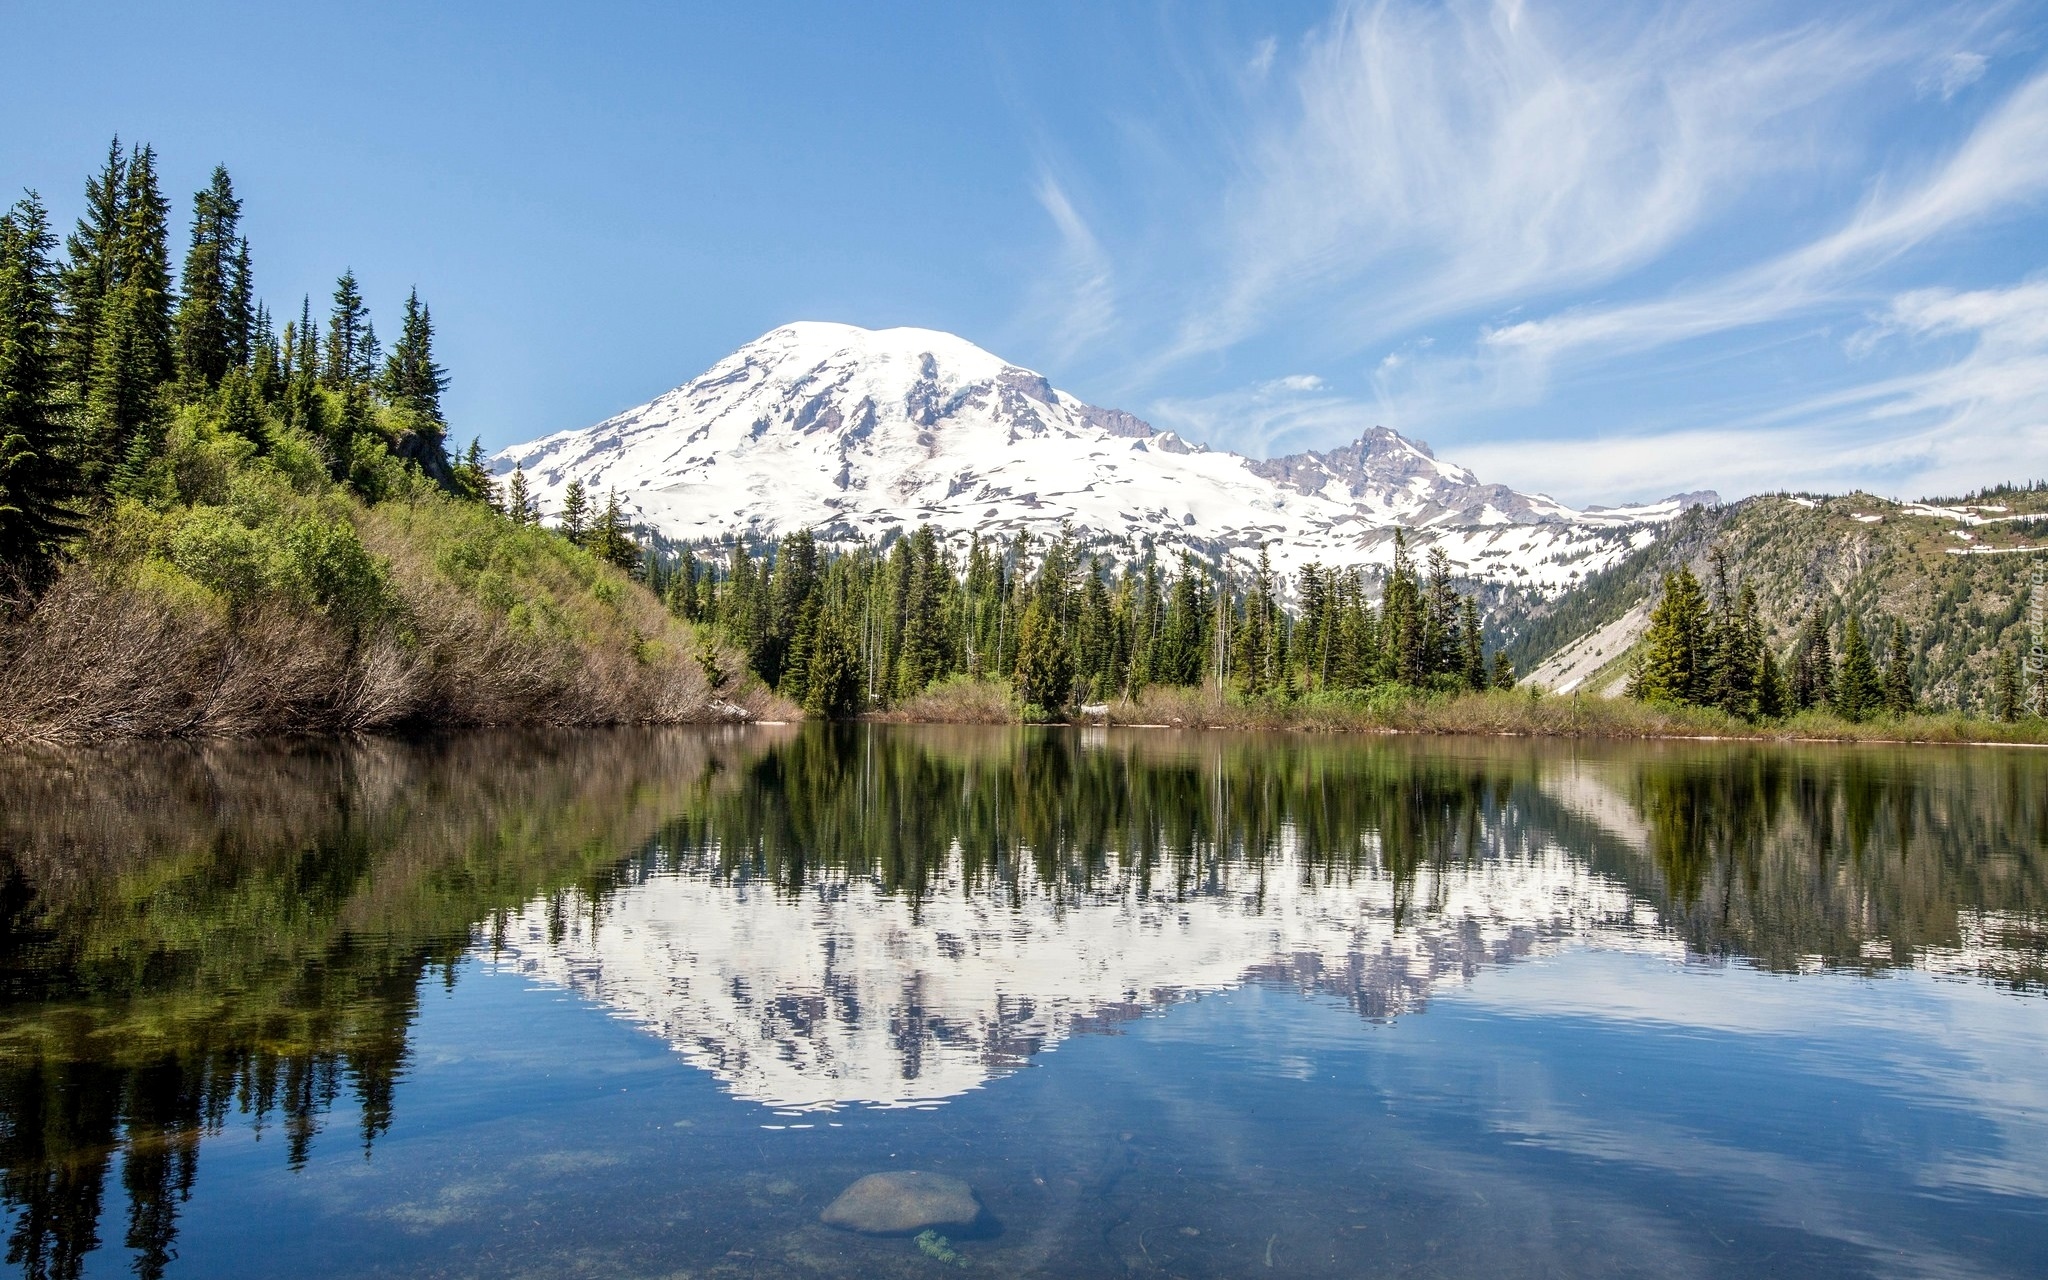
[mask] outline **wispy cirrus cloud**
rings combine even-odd
[[[1330,446],[1376,422],[1435,440],[1450,455],[1508,483],[1581,502],[1622,500],[1711,485],[1730,495],[1785,485],[1970,488],[2012,468],[2048,470],[2048,369],[2009,318],[1970,328],[1960,310],[2024,304],[2048,210],[2048,72],[2038,35],[2048,0],[1963,0],[1934,7],[1885,3],[1819,14],[1740,0],[1596,4],[1588,0],[1337,0],[1324,22],[1279,38],[1233,33],[1181,131],[1147,129],[1147,140],[1201,137],[1172,200],[1095,199],[1090,261],[1115,278],[1119,312],[1089,353],[1109,362],[1127,400],[1192,437],[1252,452]],[[1306,369],[1318,375],[1312,388],[1274,375]],[[1169,173],[1148,150],[1146,173]]]
[[[1338,322],[1332,344],[1361,344],[1480,307],[1596,284],[1654,260],[1755,179],[1810,162],[1807,115],[1853,84],[1912,55],[1912,44],[1897,32],[1838,22],[1732,37],[1704,6],[1629,17],[1608,9],[1576,15],[1519,4],[1420,3],[1346,4],[1304,44],[1281,93],[1250,111],[1235,177],[1223,197],[1221,278],[1199,293],[1163,355],[1166,362],[1237,343],[1308,309]]]
[[[1373,424],[1368,406],[1331,388],[1319,375],[1296,374],[1265,380],[1246,388],[1200,397],[1164,397],[1150,403],[1145,411],[1153,422],[1194,440],[1207,441],[1227,435],[1234,448],[1259,456],[1320,444],[1334,436],[1354,436]]]
[[[1964,492],[1997,478],[2038,478],[2024,468],[2048,463],[2048,279],[2036,278],[2008,287],[1979,290],[1921,289],[1899,294],[1848,345],[1883,373],[1833,389],[1725,418],[1706,427],[1532,443],[1525,441],[1472,445],[1460,453],[1470,464],[1564,493],[1660,491],[1689,476],[1709,476],[1732,492],[1860,487],[1895,496]],[[1931,362],[1922,359],[1929,343],[1947,347]]]
[[[1034,288],[1029,308],[1057,337],[1051,345],[1056,354],[1068,356],[1112,330],[1117,321],[1113,270],[1107,253],[1061,183],[1049,173],[1041,173],[1034,194],[1058,233],[1059,247],[1053,267]]]
[[[1777,320],[1815,306],[1836,302],[1866,273],[1936,236],[1967,227],[2048,195],[2048,72],[2029,80],[1988,116],[1929,178],[1894,192],[1878,191],[1841,228],[1794,250],[1702,286],[1636,304],[1583,308],[1486,331],[1485,343],[1552,361],[1588,347],[1602,356],[1645,349],[1708,334]]]

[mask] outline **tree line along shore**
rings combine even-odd
[[[413,291],[386,351],[353,272],[343,271],[321,316],[306,297],[281,327],[259,294],[239,196],[223,168],[192,198],[186,251],[173,277],[170,214],[150,147],[115,144],[85,186],[84,211],[61,247],[34,192],[0,216],[0,740],[74,742],[130,737],[389,731],[448,726],[640,723],[809,716],[1635,735],[1716,733],[1969,740],[2028,736],[2024,717],[2003,728],[1919,711],[1882,680],[1866,706],[1856,636],[1821,697],[1795,681],[1782,704],[1727,693],[1741,639],[1739,594],[1696,607],[1670,582],[1633,702],[1551,697],[1521,688],[1440,550],[1417,564],[1400,536],[1384,576],[1311,564],[1283,584],[1263,553],[1255,565],[1113,558],[1068,536],[973,543],[958,557],[927,527],[876,546],[831,549],[801,530],[768,547],[649,549],[630,533],[615,494],[599,501],[574,485],[552,525],[543,525],[520,472],[495,481],[475,444],[451,457],[431,310]]]

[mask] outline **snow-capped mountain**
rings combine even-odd
[[[1550,589],[1606,566],[1701,494],[1647,506],[1577,511],[1542,495],[1521,494],[1435,458],[1427,446],[1377,426],[1347,447],[1259,461],[1185,441],[1122,411],[1092,406],[956,336],[912,327],[874,331],[839,324],[799,323],[778,328],[735,352],[693,381],[602,423],[509,448],[493,459],[500,476],[521,466],[543,512],[555,512],[571,479],[598,495],[615,489],[634,522],[673,541],[764,539],[807,526],[828,542],[851,543],[930,523],[953,538],[1047,535],[1069,522],[1078,534],[1249,556],[1268,542],[1282,570],[1313,560],[1333,565],[1384,564],[1397,524],[1441,544],[1475,576]]]
[[[1381,868],[1337,884],[1303,865],[1291,848],[1263,865],[1225,864],[1201,894],[1152,893],[1134,863],[1117,862],[1087,894],[1030,880],[998,892],[973,881],[956,853],[921,897],[888,892],[870,876],[824,870],[804,893],[720,874],[712,857],[688,858],[594,902],[578,893],[529,903],[492,933],[492,963],[531,980],[575,992],[660,1038],[739,1097],[787,1111],[931,1105],[984,1086],[1071,1037],[1255,981],[1338,997],[1369,1018],[1389,1018],[1423,1009],[1433,994],[1468,984],[1485,970],[1586,945],[1683,960],[1686,944],[1658,926],[1655,910],[1557,844],[1517,848],[1506,830],[1488,830],[1489,856],[1426,871],[1406,892]]]

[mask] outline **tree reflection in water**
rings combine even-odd
[[[793,898],[854,878],[917,907],[945,883],[1013,904],[1035,896],[1080,911],[1111,884],[1166,902],[1287,882],[1309,890],[1374,875],[1392,883],[1395,928],[1430,917],[1447,870],[1560,849],[1643,905],[1696,956],[1738,958],[1768,969],[1932,967],[2034,992],[2048,976],[2047,765],[2029,753],[1696,745],[1599,745],[1022,730],[887,730],[810,726],[253,746],[169,746],[20,756],[0,766],[0,1187],[11,1217],[8,1261],[28,1276],[74,1277],[99,1246],[107,1179],[117,1164],[135,1273],[158,1277],[175,1256],[178,1206],[194,1190],[201,1141],[232,1123],[282,1135],[282,1161],[298,1168],[337,1109],[350,1112],[366,1157],[390,1123],[423,981],[455,982],[457,964],[530,904],[598,904],[680,858]]]

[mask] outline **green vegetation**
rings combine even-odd
[[[722,573],[700,565],[686,548],[675,565],[656,565],[653,579],[676,615],[715,627],[768,684],[815,716],[837,719],[868,711],[896,718],[945,717],[950,709],[979,708],[968,718],[1056,719],[1081,706],[1132,701],[1157,688],[1208,689],[1215,700],[1284,707],[1321,701],[1469,693],[1513,684],[1512,671],[1500,654],[1487,654],[1475,602],[1455,589],[1447,557],[1434,551],[1421,575],[1397,533],[1394,563],[1377,606],[1367,599],[1365,574],[1306,565],[1299,576],[1297,608],[1282,608],[1280,584],[1265,555],[1249,575],[1203,565],[1186,553],[1172,571],[1152,559],[1123,567],[1082,552],[1066,534],[1038,550],[1024,534],[1000,552],[975,539],[959,565],[928,526],[897,540],[887,549],[824,555],[808,530],[784,537],[771,560],[758,562],[737,542]]]
[[[161,1276],[175,1256],[179,1207],[194,1178],[201,1140],[239,1115],[259,1132],[276,1123],[286,1165],[304,1166],[332,1110],[350,1108],[365,1155],[389,1127],[422,984],[430,975],[448,982],[494,916],[549,893],[603,890],[617,863],[739,763],[732,745],[709,736],[580,731],[568,739],[485,733],[420,744],[335,740],[281,747],[231,743],[130,745],[85,753],[28,747],[0,763],[0,973],[9,1000],[0,1012],[0,1199],[12,1212],[7,1258],[29,1275],[77,1276],[94,1247],[104,1186],[116,1169],[128,1202],[126,1237],[138,1276]]]
[[[89,751],[27,747],[0,760],[0,1197],[10,1214],[9,1259],[32,1275],[77,1275],[102,1242],[125,1240],[139,1275],[164,1275],[205,1142],[234,1124],[281,1129],[273,1158],[297,1168],[325,1141],[375,1148],[393,1122],[424,982],[452,982],[465,955],[488,955],[511,914],[541,903],[552,917],[602,912],[616,888],[679,872],[800,892],[833,876],[870,876],[891,895],[1041,892],[1066,905],[1131,890],[1168,902],[1283,871],[1326,885],[1384,881],[1403,919],[1443,910],[1436,889],[1450,871],[1566,849],[1682,935],[1691,951],[1796,973],[1818,964],[1869,973],[1922,964],[2033,992],[2048,980],[2039,922],[2048,910],[2048,760],[2029,754],[1844,751],[1690,743],[1550,748],[1527,742],[1262,737],[954,727],[916,731],[811,725],[714,734],[637,729],[288,742],[127,744]],[[125,1236],[100,1226],[125,1201]]]
[[[352,271],[339,276],[322,336],[308,298],[279,334],[254,290],[251,246],[239,231],[242,204],[223,168],[193,198],[189,248],[174,290],[169,264],[170,206],[159,192],[153,151],[116,145],[87,185],[86,208],[60,262],[41,202],[31,192],[0,223],[0,739],[80,740],[118,736],[372,729],[412,724],[590,723],[705,718],[734,697],[765,706],[764,696],[707,679],[702,660],[718,646],[663,610],[641,582],[644,561],[613,500],[592,530],[567,537],[538,528],[522,491],[505,512],[474,443],[460,462],[449,459],[431,312],[414,291],[405,302],[397,343],[385,354]]]
[[[2048,705],[2048,663],[2022,664],[2034,644],[2029,613],[2037,567],[2048,560],[2048,485],[2004,485],[1959,498],[1908,504],[1856,493],[1837,497],[1768,494],[1716,509],[1695,508],[1653,542],[1553,602],[1517,601],[1497,622],[1512,638],[1505,648],[1521,670],[1533,671],[1557,650],[1662,599],[1664,581],[1682,570],[1709,582],[1717,572],[1757,599],[1752,640],[1772,655],[1785,682],[1787,707],[1837,704],[1836,676],[1848,644],[1851,619],[1878,673],[1874,698],[1858,661],[1851,692],[1858,716],[1895,715],[1909,705],[2006,720],[2000,671],[2011,670],[2013,721]],[[1648,638],[1609,650],[1603,667],[1575,686],[1586,691],[1617,691],[1651,655]]]

